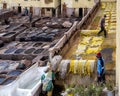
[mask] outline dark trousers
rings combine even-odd
[[[101,74],[103,75],[100,75],[100,77],[97,77],[97,81],[98,83],[101,82],[105,83],[105,74]]]
[[[104,36],[106,39],[107,32],[105,28],[106,27],[101,27],[101,29],[98,33],[98,37],[99,35],[102,31],[104,31]]]

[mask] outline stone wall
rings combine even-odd
[[[116,26],[117,24],[116,29],[116,47],[117,45],[116,50],[116,86],[120,87],[120,5],[120,0],[117,0],[117,22]],[[120,96],[120,92],[118,94],[118,96]],[[119,87],[119,92],[120,90],[120,89]],[[117,96],[117,95],[116,94],[116,96]]]

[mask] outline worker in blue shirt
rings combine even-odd
[[[101,82],[105,83],[105,65],[104,60],[100,52],[99,53],[98,52],[96,56],[97,58],[97,79],[98,83]]]
[[[28,16],[28,12],[29,14],[27,7],[25,7],[24,14],[26,16]]]

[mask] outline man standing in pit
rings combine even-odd
[[[29,22],[31,23],[33,18],[33,14],[31,12],[29,15]]]
[[[105,63],[103,58],[100,52],[99,53],[98,52],[96,56],[97,58],[97,81],[98,83],[102,82],[105,83]]]
[[[101,30],[99,31],[97,35],[99,36],[102,31],[104,31],[104,35],[105,39],[107,36],[107,32],[105,28],[105,21],[106,15],[104,15],[101,20],[100,22],[100,26]]]
[[[24,15],[27,16],[28,16],[28,10],[26,6],[25,8]]]

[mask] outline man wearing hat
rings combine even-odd
[[[97,58],[97,79],[98,83],[101,82],[105,83],[105,65],[104,60],[100,52],[99,53],[98,52],[96,56]]]
[[[100,22],[100,26],[101,30],[99,31],[97,35],[99,36],[102,31],[104,31],[104,36],[106,39],[107,32],[105,28],[105,21],[106,15],[104,15],[101,20]]]

